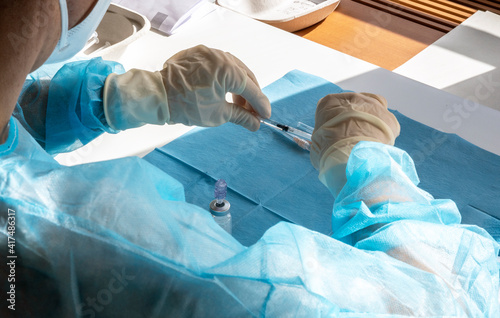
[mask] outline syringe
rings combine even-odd
[[[294,142],[302,148],[306,150],[310,151],[311,143],[311,134],[302,130],[286,125],[280,123],[270,119],[264,119],[260,118],[260,122],[268,126],[278,130],[286,137]]]
[[[269,126],[283,131],[310,141],[311,139],[311,134],[288,125],[282,124],[273,120],[269,119],[262,119],[261,117],[260,122],[263,123]]]

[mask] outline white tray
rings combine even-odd
[[[332,12],[333,12],[340,2],[340,0],[217,0],[217,4],[226,8],[290,32],[293,32],[308,27],[326,18]]]
[[[146,34],[150,29],[151,25],[149,20],[144,16],[139,13],[116,4],[112,3],[105,14],[96,31],[98,38],[98,42],[92,45],[87,47],[83,50],[83,54],[88,58],[106,55],[107,59],[118,59],[129,44]],[[111,58],[110,54],[114,55]]]

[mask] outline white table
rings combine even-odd
[[[298,69],[324,78],[346,89],[376,93],[385,96],[389,102],[389,107],[397,110],[409,117],[439,130],[455,133],[467,140],[485,149],[500,155],[500,144],[494,136],[500,136],[500,112],[484,106],[472,103],[461,98],[412,80],[336,51],[222,8],[217,9],[198,21],[184,25],[176,34],[166,37],[151,31],[128,46],[124,53],[119,56],[103,56],[122,63],[126,69],[139,68],[150,70],[158,70],[162,68],[163,62],[178,51],[200,44],[230,52],[239,58],[252,69],[261,85],[265,86],[278,79],[291,70]],[[181,125],[165,126],[146,126],[113,135],[105,134],[86,146],[71,153],[59,155],[56,159],[62,163],[70,165],[136,155],[142,156],[178,137],[190,129]],[[426,140],[424,144],[432,146],[433,140]]]
[[[489,12],[478,11],[450,32],[445,35],[394,71],[399,74],[427,84],[431,86],[467,99],[478,102],[484,105],[500,111],[500,15]]]

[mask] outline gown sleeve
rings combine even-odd
[[[116,62],[106,61],[99,58],[94,59],[67,63],[52,76],[42,70],[29,75],[25,82],[15,110],[14,115],[24,127],[47,152],[53,155],[64,152],[68,152],[83,146],[104,132],[117,133],[107,123],[104,115],[102,97],[103,86],[108,75],[112,73],[120,74],[124,72],[122,65]]]

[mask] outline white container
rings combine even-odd
[[[289,32],[297,31],[319,22],[327,17],[330,13],[334,11],[340,2],[340,0],[217,0],[218,5],[274,26]]]

